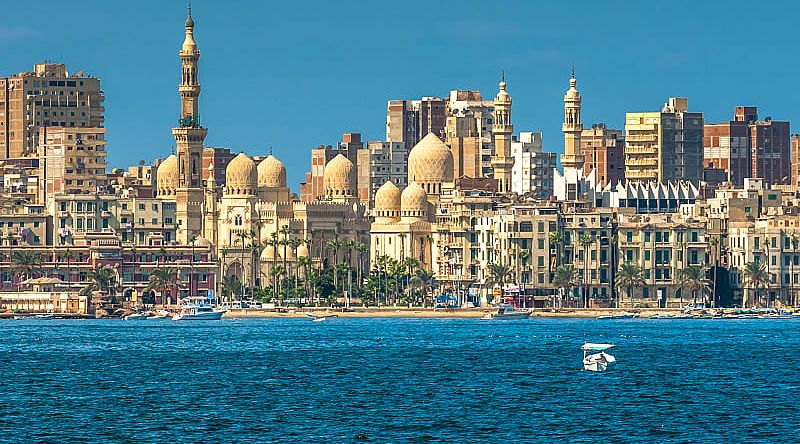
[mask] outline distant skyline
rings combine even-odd
[[[420,2],[263,2],[194,0],[193,5],[197,41],[200,49],[201,123],[210,129],[206,144],[262,156],[272,150],[286,164],[290,188],[297,191],[310,162],[310,149],[320,144],[335,144],[344,132],[360,132],[365,140],[384,140],[386,100],[448,95],[450,89],[479,89],[486,99],[494,97],[503,68],[513,102],[514,131],[543,131],[545,151],[562,152],[562,102],[572,64],[583,96],[583,126],[602,121],[612,128],[624,128],[624,112],[657,111],[670,96],[688,97],[690,111],[704,111],[707,123],[731,120],[735,105],[757,105],[760,117],[796,121],[800,64],[794,59],[796,39],[791,31],[800,4],[777,0],[765,8],[741,1],[674,1],[668,4],[610,1],[598,6],[597,2]],[[46,0],[35,5],[16,2],[5,5],[0,21],[0,75],[14,75],[46,60],[66,64],[71,73],[83,70],[101,79],[105,97],[109,167],[123,167],[169,155],[174,143],[170,130],[179,118],[179,51],[187,3],[86,1],[68,5]]]

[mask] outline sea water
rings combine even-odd
[[[800,320],[649,320],[537,319],[509,321],[462,319],[341,318],[318,322],[295,318],[205,322],[32,319],[0,322],[0,442],[16,442],[600,442],[800,442]],[[604,374],[582,371],[580,346],[586,342],[613,342],[617,362]]]

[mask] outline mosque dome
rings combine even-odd
[[[418,183],[429,194],[439,194],[442,182],[448,182],[453,180],[453,157],[452,153],[445,143],[440,140],[435,134],[429,133],[410,151],[408,158],[408,181]]]
[[[350,197],[354,196],[354,172],[354,164],[340,153],[325,165],[323,176],[323,184],[324,192],[326,197]]]
[[[254,194],[257,187],[258,179],[257,169],[254,162],[248,156],[243,153],[239,153],[234,159],[230,161],[226,169],[226,194],[231,195],[250,195]]]
[[[257,168],[258,176],[258,185],[262,187],[273,188],[286,187],[286,170],[282,162],[272,155],[269,155],[268,157],[259,163]]]
[[[308,247],[305,243],[301,243],[298,247],[297,252],[297,256],[298,258],[303,257],[307,257],[309,256],[309,252]]]
[[[262,251],[260,255],[260,259],[262,262],[269,261],[281,261],[282,259],[279,253],[276,255],[275,247],[269,244],[268,243]]]
[[[157,195],[162,196],[175,194],[175,191],[178,185],[178,163],[176,155],[170,155],[158,166],[157,173]]]
[[[503,78],[499,84],[499,89],[498,93],[495,98],[495,103],[506,104],[511,104],[511,98],[506,89],[506,83]]]
[[[402,193],[401,198],[401,215],[404,219],[408,217],[415,218],[423,218],[427,214],[428,202],[426,191],[421,186],[415,182],[411,182]]]
[[[393,218],[397,217],[401,207],[401,192],[397,186],[391,181],[386,181],[377,191],[375,195],[374,204],[375,213],[376,217],[382,217]]]

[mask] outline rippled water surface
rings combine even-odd
[[[307,319],[248,319],[239,321],[199,322],[90,320],[90,321],[29,320],[0,321],[0,440],[11,442],[544,442],[754,442],[800,442],[798,423],[800,392],[800,320],[560,320],[490,321],[451,319],[331,319],[317,324]],[[610,371],[600,374],[581,371],[580,345],[585,341],[614,342],[618,362]]]

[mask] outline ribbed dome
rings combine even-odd
[[[247,156],[244,153],[240,153],[229,163],[226,169],[226,195],[250,195],[255,194],[258,181],[258,176],[255,163]]]
[[[297,252],[297,256],[298,258],[303,257],[308,257],[309,255],[309,251],[307,246],[304,242],[298,246]]]
[[[399,211],[401,204],[401,192],[397,186],[391,181],[386,181],[378,190],[375,195],[375,209],[379,211]]]
[[[283,260],[279,252],[276,256],[275,252],[275,248],[271,245],[268,244],[262,251],[260,257],[260,261],[270,261],[274,260],[278,261]]]
[[[323,177],[323,185],[325,196],[329,198],[340,197],[350,197],[354,196],[355,180],[354,164],[340,153],[325,165]]]
[[[160,196],[173,195],[178,185],[178,163],[176,155],[169,155],[159,166],[157,170],[157,195]]]
[[[286,170],[282,162],[272,155],[269,155],[268,157],[259,163],[257,168],[258,174],[258,185],[261,187],[273,188],[286,187]]]
[[[427,193],[434,194],[439,193],[442,182],[448,182],[453,180],[453,155],[449,148],[434,133],[429,133],[410,151],[408,158],[408,182],[416,182],[425,189]]]
[[[424,189],[420,185],[413,181],[402,193],[401,198],[401,215],[404,219],[408,217],[415,218],[425,217],[427,212],[428,204],[427,195]]]

